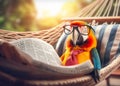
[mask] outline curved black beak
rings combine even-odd
[[[83,39],[82,35],[78,29],[77,25],[76,28],[74,25],[72,35],[72,41],[74,46],[83,44]]]

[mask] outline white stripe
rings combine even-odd
[[[113,44],[112,49],[111,47],[110,55],[111,57],[110,58],[114,57],[114,56],[116,53],[119,46],[120,40],[120,25],[119,25],[117,30]]]
[[[101,51],[100,49],[101,58],[105,57],[104,56],[104,55],[108,41],[109,39],[110,33],[112,29],[113,25],[107,25],[107,28],[106,26],[105,30],[101,44]]]
[[[99,33],[103,25],[100,25],[96,27],[95,32],[96,37],[98,40],[99,34]]]

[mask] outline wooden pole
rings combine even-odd
[[[105,23],[103,22],[112,23],[110,22],[120,23],[120,16],[115,17],[111,16],[112,17],[78,17],[64,18],[61,20],[66,21],[75,21],[76,20],[77,21],[82,20],[80,21],[85,21],[89,23],[91,23],[93,21],[98,22],[100,24]]]

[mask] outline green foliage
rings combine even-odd
[[[33,2],[33,0],[0,0],[0,9],[1,7],[0,16],[0,28],[9,30],[20,31],[25,31],[32,30],[36,29],[36,22],[35,15],[36,17],[36,12]]]
[[[65,17],[69,17],[77,14],[81,8],[87,5],[92,2],[93,1],[95,0],[77,0],[76,0],[72,2],[69,1],[65,3],[64,4],[60,12],[55,16],[48,17],[46,16],[45,15],[49,15],[49,13],[47,14],[46,12],[45,14],[41,19],[36,19],[37,13],[37,11],[34,5],[34,0],[0,0],[0,29],[3,29],[17,31],[34,31],[38,30],[47,29],[51,28],[57,25],[61,22],[61,19]],[[53,9],[54,11],[54,6]],[[88,1],[92,1],[90,2]]]

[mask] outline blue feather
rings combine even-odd
[[[93,48],[91,51],[92,60],[94,65],[94,68],[98,70],[102,69],[101,68],[101,63],[99,55],[96,48]]]

